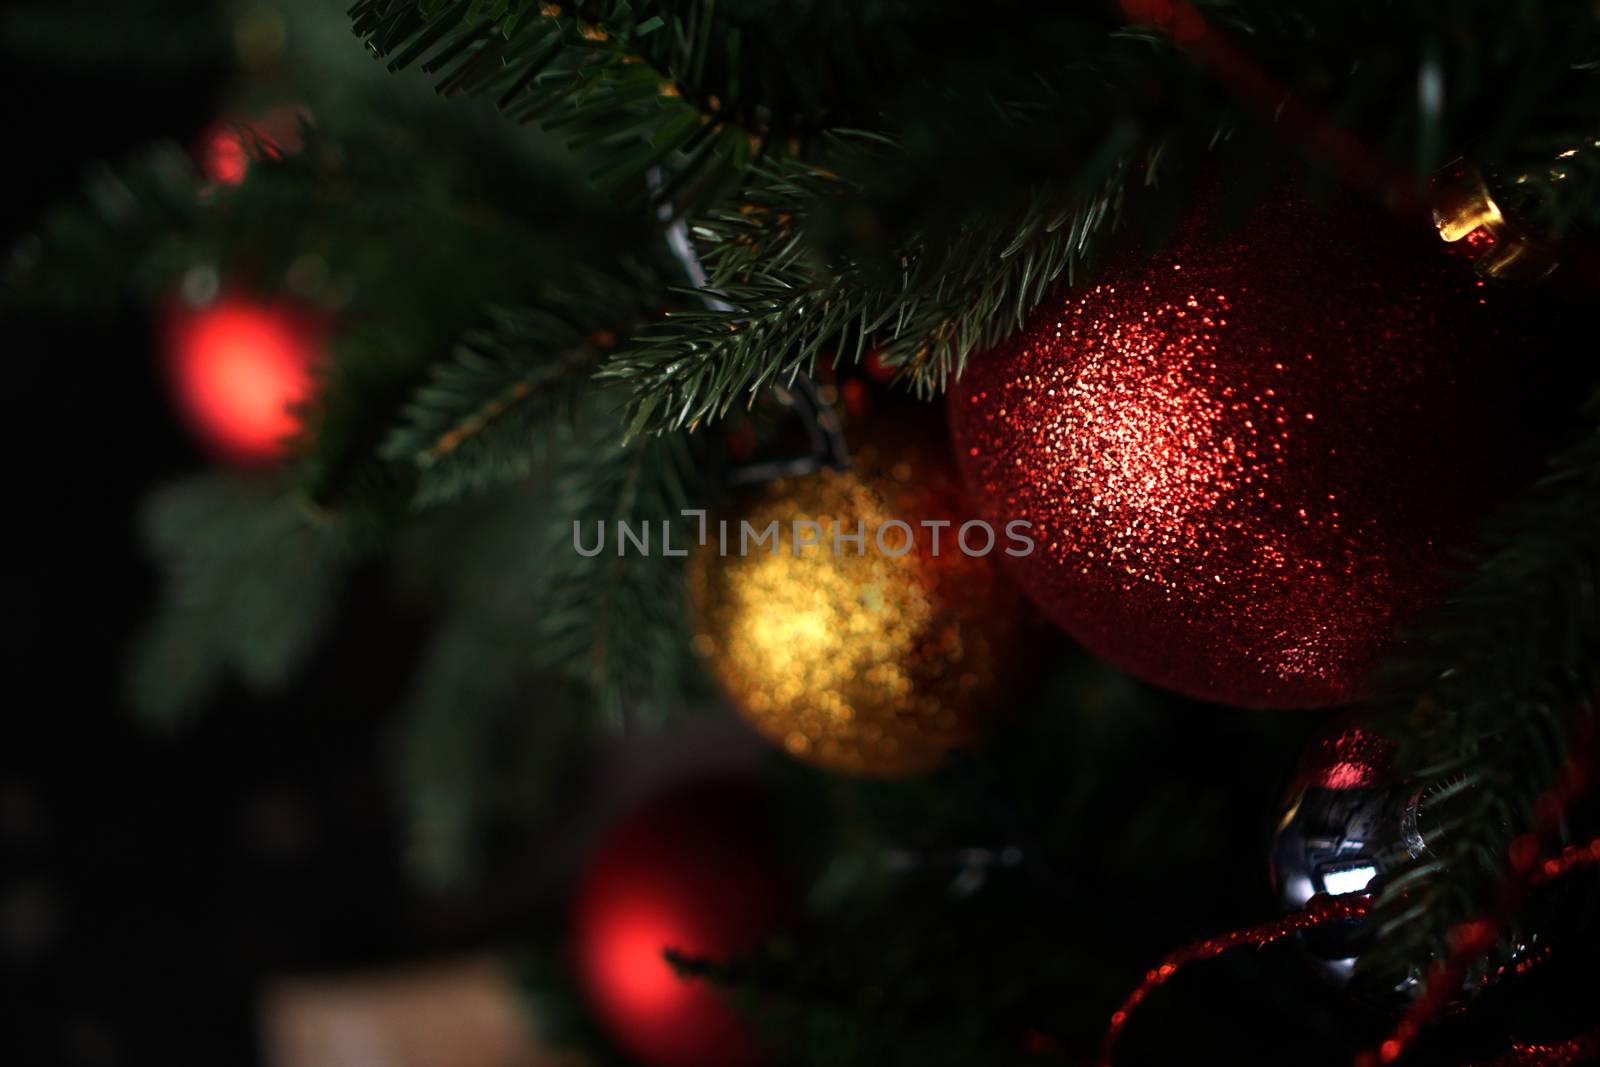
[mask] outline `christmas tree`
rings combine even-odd
[[[24,4],[0,22],[7,48],[62,82],[96,69],[179,71],[208,90],[175,139],[106,160],[16,241],[4,275],[11,312],[64,318],[144,309],[174,419],[194,442],[188,473],[145,494],[138,529],[164,580],[124,659],[126,708],[149,732],[224,729],[232,693],[359,693],[393,733],[388,798],[405,830],[403,883],[443,898],[500,883],[518,894],[480,923],[543,1047],[591,1064],[1585,1063],[1600,1059],[1596,902],[1600,828],[1589,786],[1600,663],[1600,443],[1587,312],[1600,281],[1600,18],[1592,4],[942,3],[359,0],[347,13],[299,0],[166,5],[159,15],[103,3],[88,14]]]

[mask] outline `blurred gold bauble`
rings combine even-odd
[[[737,709],[762,735],[812,766],[865,777],[898,777],[935,769],[950,749],[978,742],[1005,711],[1028,636],[1030,609],[999,572],[994,556],[1017,544],[998,529],[989,555],[963,553],[957,537],[966,516],[941,445],[887,438],[860,446],[849,471],[824,470],[805,477],[772,482],[739,501],[689,563],[689,587],[697,650]],[[776,522],[776,544],[753,539]],[[977,552],[987,539],[974,528],[967,545]]]

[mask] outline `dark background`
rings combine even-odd
[[[385,715],[405,678],[392,667],[415,634],[359,582],[335,634],[293,690],[267,701],[230,686],[193,722],[164,733],[135,722],[119,698],[121,659],[154,594],[156,578],[136,542],[135,506],[147,487],[205,463],[172,417],[154,361],[151,324],[143,309],[126,299],[114,315],[70,321],[12,315],[5,325],[8,477],[3,578],[4,740],[0,742],[0,1059],[7,1064],[255,1063],[253,993],[263,975],[331,970],[471,946],[497,911],[494,902],[425,900],[406,890],[385,762]],[[23,58],[5,64],[8,156],[0,244],[9,249],[51,205],[77,195],[91,161],[117,158],[159,136],[190,144],[208,122],[223,71],[182,69],[90,75]]]

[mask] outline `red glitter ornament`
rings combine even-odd
[[[734,783],[710,783],[679,789],[656,798],[615,827],[600,844],[579,884],[573,910],[574,949],[581,985],[593,1008],[623,1049],[639,1061],[659,1067],[746,1067],[761,1060],[759,1049],[714,987],[704,980],[680,976],[664,955],[670,949],[689,957],[722,958],[746,948],[778,928],[786,904],[770,828],[763,823],[761,799],[752,787]]]
[[[1490,375],[1503,344],[1475,279],[1433,243],[1413,242],[1351,208],[1328,213],[1277,200],[1259,208],[1238,231],[1218,237],[1203,214],[1189,220],[1160,257],[1136,256],[1111,264],[1093,287],[1067,290],[1044,302],[1022,333],[969,366],[949,402],[955,445],[972,502],[990,523],[1029,520],[1039,547],[1027,557],[1006,558],[1021,584],[1061,626],[1099,655],[1145,679],[1202,699],[1254,707],[1313,707],[1352,701],[1371,692],[1370,675],[1390,647],[1392,631],[1437,593],[1440,565],[1506,483],[1510,407]]]
[[[257,464],[277,459],[300,422],[292,409],[311,395],[314,365],[323,357],[327,332],[319,316],[289,305],[258,303],[243,297],[227,297],[198,310],[184,307],[172,311],[167,322],[166,344],[169,378],[178,408],[198,436],[222,457],[241,463]]]

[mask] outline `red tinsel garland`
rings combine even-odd
[[[1242,945],[1261,947],[1303,931],[1331,923],[1365,916],[1370,906],[1366,898],[1356,897],[1348,898],[1320,895],[1311,899],[1302,911],[1278,920],[1191,944],[1172,952],[1156,967],[1147,972],[1141,984],[1127,997],[1113,1014],[1102,1044],[1100,1067],[1111,1067],[1115,1043],[1131,1014],[1153,990],[1169,981],[1183,965],[1213,958]]]
[[[1571,1067],[1600,1060],[1600,1028],[1579,1036],[1556,1044],[1537,1044],[1513,1043],[1510,1049],[1491,1060],[1473,1067]]]
[[[1526,892],[1582,868],[1600,864],[1600,839],[1567,848],[1557,856],[1537,861],[1533,834],[1514,841],[1511,849],[1513,868],[1522,876],[1514,880],[1501,905],[1486,916],[1458,928],[1452,954],[1432,966],[1426,989],[1379,1048],[1361,1053],[1355,1060],[1355,1067],[1375,1067],[1396,1061],[1426,1024],[1442,1010],[1471,961],[1491,945],[1504,920]],[[1307,929],[1366,915],[1372,906],[1365,897],[1315,896],[1302,911],[1282,919],[1192,943],[1169,954],[1158,966],[1148,971],[1139,986],[1126,997],[1112,1016],[1102,1044],[1098,1067],[1112,1067],[1115,1044],[1133,1012],[1153,990],[1169,981],[1183,965],[1213,958],[1242,945],[1261,947]],[[1600,1054],[1600,1029],[1555,1045],[1514,1043],[1509,1051],[1480,1067],[1571,1067]],[[1540,805],[1547,810],[1559,811],[1565,804]]]
[[[1561,779],[1535,802],[1535,828],[1513,840],[1508,851],[1511,874],[1496,905],[1481,916],[1452,930],[1452,951],[1430,967],[1425,988],[1387,1038],[1375,1049],[1364,1051],[1354,1060],[1354,1067],[1376,1067],[1396,1061],[1426,1025],[1446,1008],[1473,961],[1488,950],[1529,891],[1580,868],[1600,861],[1600,837],[1586,846],[1568,846],[1560,855],[1539,861],[1539,842],[1556,828],[1569,804],[1584,791],[1587,781],[1587,761],[1574,759]]]

